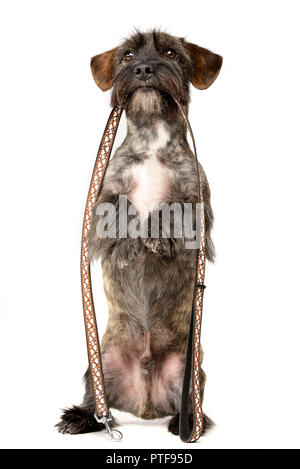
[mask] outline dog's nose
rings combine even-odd
[[[134,73],[139,79],[144,80],[149,79],[151,75],[152,74],[154,73],[154,69],[153,65],[147,64],[138,64],[134,69]]]

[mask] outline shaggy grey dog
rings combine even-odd
[[[149,33],[137,33],[118,47],[93,58],[91,62],[92,73],[98,86],[103,90],[112,89],[112,105],[125,101],[127,121],[127,135],[108,166],[102,190],[95,207],[89,239],[89,252],[92,260],[101,256],[104,286],[109,308],[109,321],[102,342],[102,355],[106,394],[109,406],[132,413],[144,419],[150,419],[171,415],[169,430],[178,435],[178,427],[182,382],[195,276],[195,249],[187,249],[184,234],[180,237],[174,236],[175,224],[171,216],[170,237],[164,237],[161,213],[157,207],[162,202],[168,206],[176,202],[181,208],[188,203],[192,204],[194,214],[198,195],[198,182],[195,161],[187,140],[186,125],[173,98],[188,112],[190,82],[198,89],[205,89],[211,85],[220,71],[222,60],[220,56],[182,39],[160,32],[153,31]],[[103,426],[94,420],[94,404],[89,371],[85,374],[86,391],[82,405],[65,410],[57,429],[64,433],[81,433],[100,430]],[[203,187],[207,233],[207,258],[213,261],[214,251],[210,235],[213,221],[209,187],[204,171],[200,165]],[[107,216],[106,221],[114,237],[99,235],[99,225],[105,216],[101,209],[104,203],[113,205],[115,218]],[[135,237],[122,237],[127,228],[136,221],[136,213],[141,234]],[[125,221],[120,212],[120,195],[126,196],[128,216]],[[157,236],[151,236],[148,221],[156,220]],[[202,370],[201,384],[202,400],[206,376]]]

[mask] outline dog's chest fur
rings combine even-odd
[[[156,208],[159,203],[165,200],[168,192],[168,188],[173,177],[173,170],[164,165],[159,157],[159,152],[165,149],[168,145],[170,141],[170,133],[167,124],[159,120],[151,129],[146,129],[143,133],[135,132],[131,150],[136,154],[142,154],[143,158],[138,162],[131,165],[126,171],[126,176],[132,180],[133,184],[133,188],[129,195],[130,202],[132,202],[139,214],[142,221],[145,220],[151,211]]]

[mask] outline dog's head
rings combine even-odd
[[[91,58],[91,65],[92,73],[96,83],[104,92],[113,87],[112,96],[112,105],[114,106],[125,100],[127,111],[131,113],[145,113],[158,115],[169,110],[173,102],[172,95],[182,104],[187,106],[189,99],[189,87],[190,81],[197,89],[207,89],[218,76],[222,63],[222,57],[194,44],[162,32],[154,31],[150,33],[142,33],[138,32],[118,47]]]

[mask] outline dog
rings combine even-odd
[[[109,406],[145,419],[152,419],[170,416],[168,430],[178,435],[182,383],[194,285],[196,247],[187,249],[184,236],[174,237],[175,223],[171,216],[169,236],[165,236],[161,213],[157,208],[161,202],[168,208],[174,203],[181,207],[192,203],[194,213],[198,195],[198,181],[194,157],[187,140],[186,125],[175,101],[179,102],[187,115],[190,96],[190,83],[201,90],[209,87],[219,75],[223,57],[199,46],[163,32],[154,30],[146,33],[137,32],[118,47],[91,58],[91,69],[96,84],[104,91],[112,89],[111,100],[112,107],[124,102],[127,120],[127,136],[109,163],[102,189],[95,206],[88,241],[90,260],[101,258],[104,288],[109,308],[109,319],[101,345],[106,395]],[[59,432],[74,434],[98,431],[105,427],[94,419],[94,401],[89,369],[85,375],[86,389],[82,404],[65,410],[58,425]],[[210,202],[210,190],[203,168],[199,165],[202,180],[207,238],[207,258],[213,262],[214,248],[211,238],[213,214]],[[103,206],[113,208],[114,217],[106,217],[106,224],[115,236],[99,235],[99,224],[105,220]],[[127,217],[121,219],[121,196],[127,199]],[[141,235],[123,236],[125,230],[134,227]],[[203,397],[206,375],[201,369],[201,401]],[[149,230],[149,222],[155,218],[156,237]],[[211,422],[205,417],[206,427]]]

